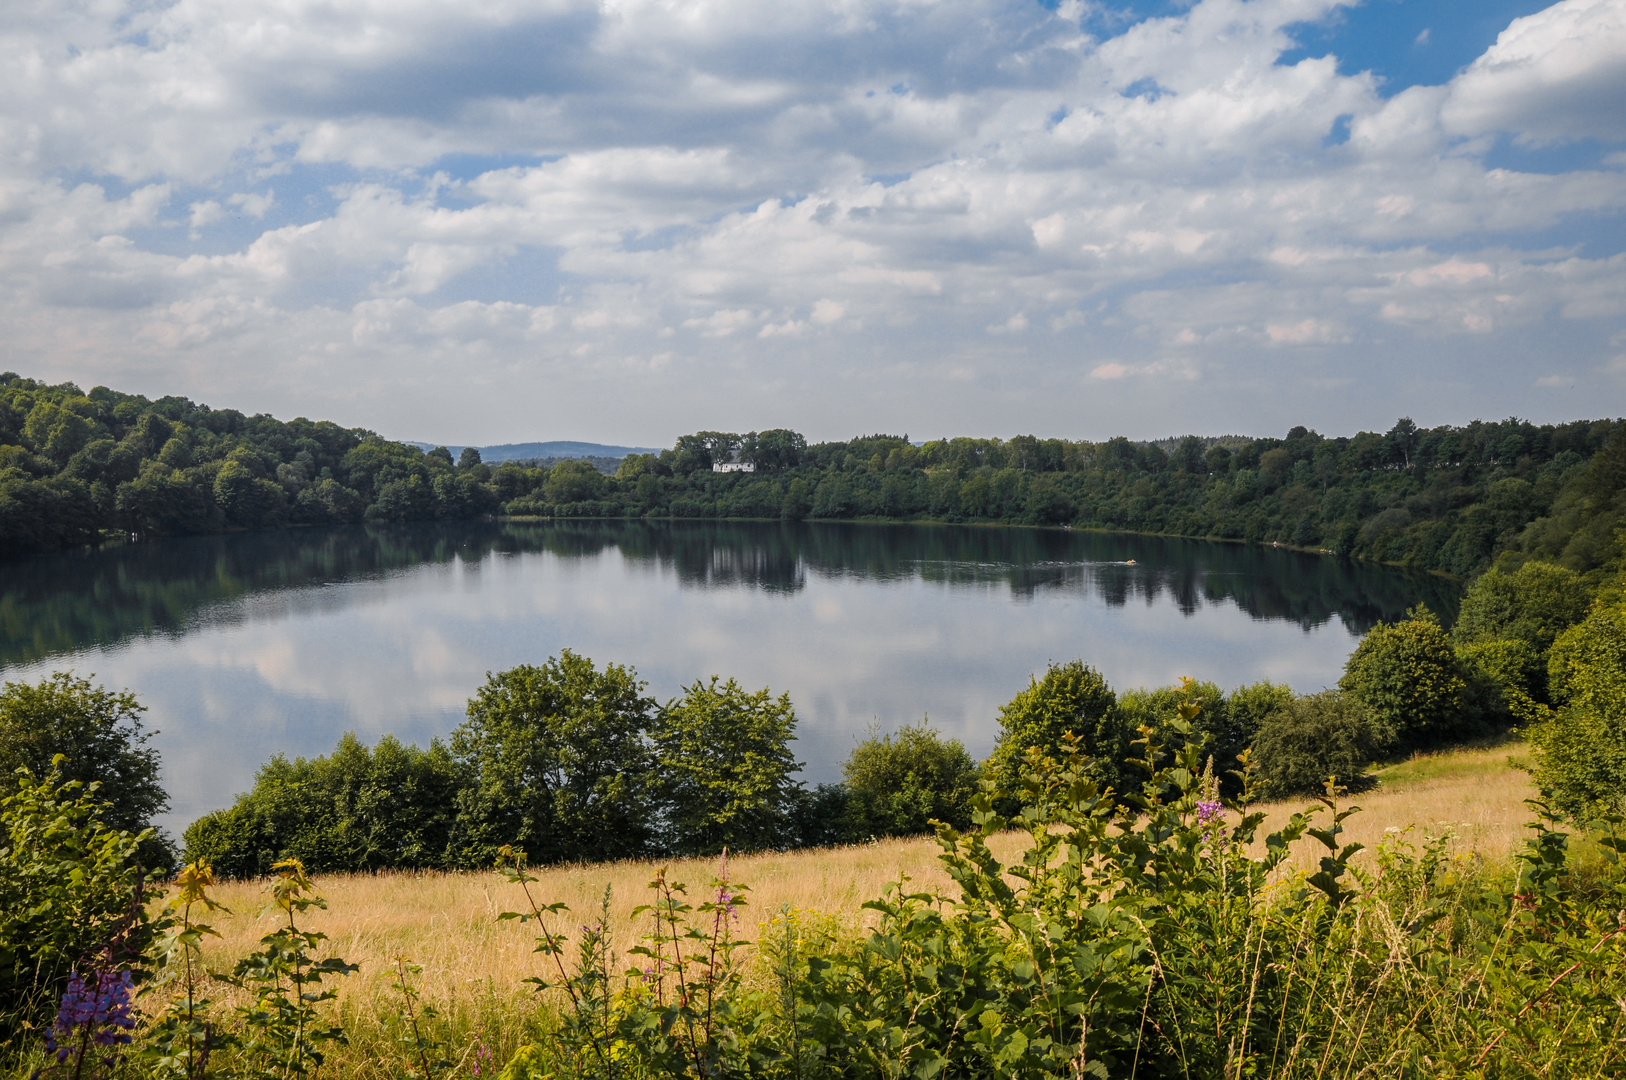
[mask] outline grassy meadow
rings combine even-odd
[[[401,1075],[405,1051],[393,1041],[401,1009],[394,968],[398,956],[423,968],[413,981],[438,1016],[432,1023],[462,1075],[490,1075],[486,1055],[500,1064],[543,1018],[525,978],[549,973],[533,949],[535,930],[516,921],[498,921],[501,912],[529,909],[523,892],[496,873],[399,873],[323,875],[315,881],[329,909],[310,913],[303,923],[328,935],[330,952],[360,965],[360,973],[342,980],[338,1004],[355,1041],[332,1062],[341,1075],[363,1077]],[[1349,799],[1364,809],[1348,821],[1348,837],[1372,847],[1393,830],[1456,834],[1452,854],[1491,865],[1506,864],[1531,815],[1523,801],[1536,793],[1527,774],[1516,767],[1526,748],[1515,742],[1414,757],[1375,771],[1376,787]],[[745,937],[789,906],[803,919],[836,931],[858,929],[875,915],[860,907],[903,873],[922,885],[948,888],[932,838],[915,838],[836,848],[753,855],[730,859],[729,877],[750,886]],[[667,860],[560,866],[540,869],[532,889],[537,903],[564,902],[572,913],[554,921],[559,930],[598,920],[606,886],[610,888],[609,918],[618,952],[625,953],[639,933],[631,912],[648,897],[647,881],[662,865],[688,886],[691,901],[700,903],[718,869],[716,860]],[[206,963],[226,970],[271,927],[255,917],[265,900],[260,882],[230,882],[217,888],[216,898],[232,910],[209,919],[220,937],[205,944]],[[1267,833],[1305,804],[1295,800],[1271,805]],[[1003,858],[1020,848],[1024,836],[1007,832],[992,846]],[[209,994],[219,1003],[233,1003],[237,991],[220,983]],[[1356,856],[1356,865],[1370,864],[1371,851]],[[1310,845],[1299,845],[1298,858],[1310,859]]]

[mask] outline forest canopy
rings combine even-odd
[[[1539,425],[1516,419],[1422,428],[1404,417],[1387,432],[1328,437],[1298,425],[1281,438],[1187,437],[1156,442],[953,438],[916,444],[907,437],[879,434],[811,445],[796,431],[699,432],[679,438],[670,451],[626,457],[611,474],[597,461],[489,465],[467,450],[455,461],[445,447],[427,451],[333,423],[218,410],[177,396],[153,400],[100,387],[52,386],[0,373],[0,555],[17,555],[90,543],[115,535],[177,535],[296,525],[513,516],[935,520],[1097,528],[1286,545],[1470,576],[1504,555],[1537,557],[1582,573],[1607,568],[1619,557],[1613,535],[1626,521],[1626,419]],[[713,472],[722,461],[750,464],[753,472]]]

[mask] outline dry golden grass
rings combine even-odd
[[[535,929],[496,917],[504,911],[529,910],[523,893],[496,873],[386,873],[374,875],[322,875],[316,882],[330,909],[311,913],[303,924],[328,934],[331,953],[361,965],[361,973],[342,982],[341,999],[346,1013],[363,1015],[393,1008],[388,991],[394,957],[404,956],[425,969],[419,980],[425,998],[444,1014],[464,1016],[462,1027],[480,1026],[523,991],[521,979],[546,974],[545,958],[533,952]],[[1364,811],[1350,819],[1347,837],[1374,846],[1390,828],[1437,833],[1449,826],[1458,836],[1458,847],[1493,863],[1506,860],[1530,815],[1522,801],[1534,792],[1527,775],[1509,764],[1521,748],[1516,744],[1417,758],[1379,771],[1379,787],[1353,799]],[[773,917],[783,906],[822,913],[844,927],[858,927],[869,914],[859,908],[904,872],[921,886],[948,888],[950,882],[937,863],[938,846],[931,839],[910,839],[843,848],[732,858],[730,877],[750,886],[746,936],[754,936],[753,922]],[[667,860],[545,868],[531,887],[539,903],[562,901],[571,908],[568,925],[597,920],[605,885],[611,886],[610,918],[623,954],[641,929],[630,918],[633,906],[647,902],[647,881],[660,866],[669,866],[671,879],[688,883],[691,903],[702,903],[718,870],[717,860]],[[227,968],[273,926],[255,915],[265,900],[260,883],[229,883],[217,889],[217,897],[234,911],[209,920],[222,937],[206,947],[206,960],[213,968]],[[1303,801],[1270,805],[1268,829],[1278,827]],[[1004,858],[1020,849],[1020,834],[996,837],[995,850]],[[234,991],[217,987],[216,1000],[230,1002]],[[1307,863],[1312,853],[1304,846],[1299,857]]]
[[[301,919],[301,925],[327,933],[331,952],[361,966],[361,974],[344,981],[340,999],[368,996],[390,983],[389,965],[400,955],[423,967],[422,983],[427,1000],[443,1009],[465,998],[490,993],[506,996],[528,976],[555,974],[534,951],[535,927],[496,918],[505,911],[529,911],[524,893],[495,872],[457,874],[395,873],[319,876],[315,883],[330,907]],[[922,884],[947,887],[948,879],[937,866],[935,841],[923,839],[885,841],[854,847],[730,858],[729,876],[750,886],[744,917],[748,923],[773,917],[783,905],[830,914],[849,927],[859,925],[862,902],[877,896],[903,871]],[[709,884],[720,870],[717,859],[614,863],[544,868],[532,871],[541,880],[530,887],[538,903],[564,902],[572,915],[551,920],[555,930],[574,929],[579,922],[597,922],[606,884],[611,888],[610,923],[617,931],[615,948],[624,954],[645,925],[633,925],[632,908],[649,901],[648,881],[658,868],[669,867],[669,880],[687,883],[689,901],[697,905],[710,897]],[[261,935],[272,930],[271,915],[255,918],[265,899],[261,882],[224,883],[215,894],[234,914],[215,913],[210,922],[222,937],[206,946],[206,962],[222,969],[253,949]]]
[[[1532,814],[1523,801],[1538,794],[1528,774],[1515,766],[1523,754],[1523,743],[1505,743],[1500,745],[1417,756],[1375,771],[1377,788],[1344,799],[1362,810],[1346,821],[1345,842],[1358,841],[1370,850],[1356,856],[1357,864],[1370,858],[1371,851],[1389,830],[1413,827],[1417,833],[1439,834],[1448,828],[1456,835],[1456,850],[1494,864],[1508,860]],[[1292,813],[1308,804],[1308,800],[1294,800],[1265,806],[1269,816],[1260,836],[1281,827]],[[1290,865],[1304,866],[1321,855],[1320,845],[1304,844]]]

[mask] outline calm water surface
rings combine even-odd
[[[997,709],[1051,659],[1085,658],[1118,687],[1165,684],[1188,674],[1230,687],[1268,677],[1307,692],[1334,682],[1361,632],[1421,601],[1451,619],[1460,589],[1442,578],[1263,548],[1052,530],[928,526],[618,523],[547,524],[496,523],[297,530],[151,542],[0,565],[0,678],[30,679],[64,668],[134,692],[149,709],[174,806],[165,824],[174,831],[248,787],[257,766],[273,753],[326,754],[346,729],[370,741],[387,732],[421,744],[454,728],[485,672],[542,660],[567,646],[597,660],[631,663],[663,701],[697,678],[717,673],[790,694],[801,719],[797,751],[810,781],[833,779],[857,736],[928,716],[980,757],[993,745]]]

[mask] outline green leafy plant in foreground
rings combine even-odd
[[[390,987],[401,994],[403,1009],[400,1019],[402,1029],[397,1039],[407,1054],[407,1075],[418,1080],[429,1080],[438,1073],[446,1073],[454,1066],[444,1055],[445,1043],[425,1033],[427,1028],[437,1017],[437,1012],[433,1006],[422,1001],[416,989],[412,986],[411,977],[422,973],[422,966],[408,962],[404,956],[397,956],[393,973],[395,980]]]
[[[649,929],[630,951],[635,966],[617,973],[608,920],[610,893],[606,888],[598,922],[579,927],[574,965],[566,967],[566,935],[551,928],[548,920],[569,913],[565,904],[538,905],[529,890],[536,879],[525,870],[523,853],[504,851],[508,880],[523,887],[531,912],[502,914],[501,918],[535,922],[540,932],[535,950],[551,959],[552,974],[527,979],[538,991],[562,990],[567,1000],[553,1037],[546,1046],[524,1048],[502,1075],[517,1078],[533,1075],[706,1077],[736,1074],[755,1058],[778,1056],[757,1038],[759,1025],[768,1020],[760,994],[744,991],[743,950],[750,944],[736,934],[746,888],[728,879],[726,853],[702,903],[689,903],[686,884],[670,879],[664,867],[649,883],[653,902],[634,908],[634,917],[649,916]]]
[[[63,779],[67,758],[57,754],[48,775],[39,778],[26,768],[17,769],[12,793],[0,801],[0,1059],[22,1053],[46,1030],[73,973],[129,972],[136,986],[148,977],[150,945],[163,926],[143,905],[150,875],[140,862],[140,846],[151,834],[113,831],[103,822],[99,785]]]
[[[214,885],[213,869],[199,860],[183,868],[175,880],[176,891],[164,908],[169,924],[156,945],[155,956],[162,974],[146,988],[148,994],[172,987],[171,1000],[147,1030],[142,1055],[154,1076],[186,1080],[204,1080],[212,1053],[233,1043],[231,1033],[222,1031],[210,1014],[211,1001],[200,993],[203,978],[202,945],[205,936],[219,936],[210,925],[193,920],[194,909],[230,912],[210,897],[207,890]]]

